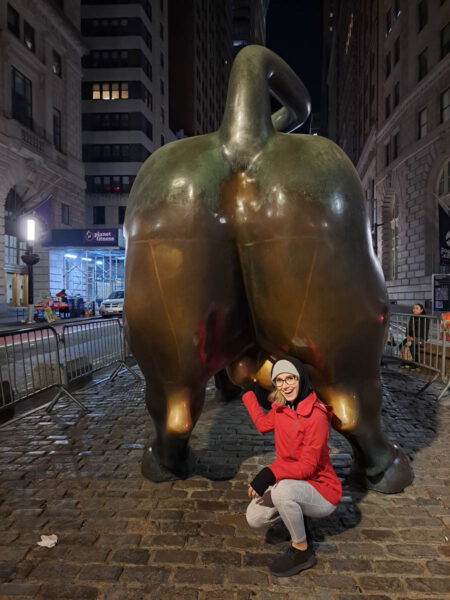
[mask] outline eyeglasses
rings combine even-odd
[[[298,376],[288,376],[284,379],[277,377],[275,380],[275,386],[279,388],[281,388],[285,382],[288,385],[292,385],[298,380]]]

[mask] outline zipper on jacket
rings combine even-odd
[[[294,427],[294,432],[291,441],[291,458],[294,459],[293,452],[293,443],[295,436],[295,434],[297,426],[299,420],[299,416],[297,413],[296,420]]]

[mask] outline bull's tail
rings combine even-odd
[[[289,66],[276,54],[262,46],[252,45],[244,48],[235,58],[230,77],[225,112],[219,131],[219,135],[228,158],[237,167],[246,168],[270,138],[276,131],[291,132],[304,123],[310,114],[311,106],[309,94],[303,83]],[[270,94],[277,98],[283,106],[271,116],[270,101]]]

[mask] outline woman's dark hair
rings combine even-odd
[[[419,306],[422,310],[421,314],[426,314],[426,312],[424,307],[421,303],[416,302],[413,306]]]

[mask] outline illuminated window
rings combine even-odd
[[[103,82],[101,83],[92,83],[92,99],[97,100],[99,99],[106,100],[129,99],[129,93],[128,82]]]
[[[120,176],[113,176],[112,179],[112,191],[115,192],[120,192],[121,187],[120,184]]]
[[[120,95],[120,92],[119,83],[112,83],[111,86],[111,98],[112,100],[119,99]]]

